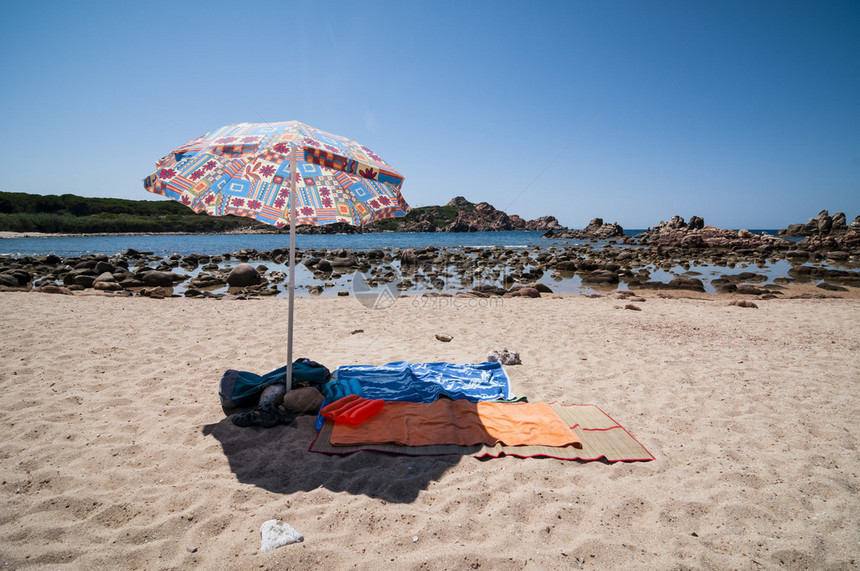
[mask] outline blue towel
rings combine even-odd
[[[332,374],[330,381],[323,388],[324,397],[331,402],[348,394],[358,394],[364,398],[391,401],[432,402],[442,395],[455,399],[465,399],[473,402],[495,400],[508,400],[512,398],[509,378],[499,362],[488,362],[476,364],[425,363],[393,362],[382,366],[358,365],[338,367]]]

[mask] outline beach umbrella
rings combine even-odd
[[[245,123],[229,125],[208,133],[178,148],[156,162],[156,171],[144,180],[145,190],[173,199],[199,212],[217,216],[231,214],[251,218],[279,227],[290,226],[289,245],[287,391],[291,387],[295,268],[295,226],[300,225],[322,225],[338,222],[361,226],[379,219],[406,215],[409,209],[400,192],[404,178],[371,150],[349,139],[321,131],[296,121],[275,123]]]

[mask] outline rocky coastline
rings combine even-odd
[[[549,228],[542,236],[546,238],[565,239],[603,239],[620,238],[624,237],[624,229],[616,222],[611,224],[605,223],[602,218],[593,218],[586,227],[580,230],[569,230],[565,229],[558,231]]]
[[[621,226],[595,217],[584,230],[562,229],[552,216],[529,222],[502,212],[485,203],[473,205],[459,196],[447,205],[460,209],[446,228],[468,228],[472,231],[487,231],[488,224],[498,229],[548,227],[544,237],[582,240],[568,245],[536,246],[524,249],[487,247],[351,250],[308,249],[297,252],[296,261],[313,275],[313,283],[305,286],[311,295],[320,295],[344,275],[361,275],[366,289],[393,287],[397,292],[477,297],[504,296],[536,297],[553,292],[551,285],[577,276],[585,287],[607,291],[619,289],[679,290],[706,293],[705,281],[712,291],[754,296],[782,296],[781,288],[792,283],[814,283],[824,296],[860,286],[860,216],[849,225],[841,212],[832,217],[825,210],[805,224],[792,225],[775,236],[713,227],[696,215],[687,220],[677,215],[633,237],[624,235]],[[248,297],[281,295],[287,276],[282,269],[269,270],[268,263],[283,267],[288,262],[289,250],[282,248],[270,251],[245,250],[217,255],[194,254],[162,256],[130,249],[116,255],[94,254],[64,259],[54,255],[22,257],[0,256],[0,291],[9,290],[72,294],[89,290],[129,296],[167,297],[179,290],[186,297]],[[786,275],[773,280],[754,269],[783,261],[792,265]],[[726,270],[712,279],[704,278],[690,267],[704,265]],[[432,224],[430,218],[412,222]],[[664,279],[652,278],[657,271]]]
[[[311,296],[338,290],[336,295],[358,295],[354,287],[346,292],[336,282],[344,276],[360,277],[366,290],[390,289],[398,294],[469,297],[539,297],[553,292],[556,285],[575,277],[598,295],[615,292],[626,297],[642,290],[672,290],[701,294],[707,291],[764,298],[784,297],[783,289],[792,284],[812,284],[821,298],[860,289],[860,248],[849,251],[828,250],[816,242],[793,242],[783,238],[712,228],[696,217],[687,222],[676,216],[634,238],[517,249],[498,247],[439,248],[352,250],[307,249],[297,252],[296,260],[314,277],[304,285]],[[63,259],[53,255],[30,257],[0,257],[0,290],[31,291],[68,294],[98,292],[121,296],[239,298],[282,295],[285,290],[286,274],[282,269],[290,254],[286,248],[267,251],[245,250],[217,255],[158,255],[130,250],[115,255],[93,254]],[[760,269],[781,260],[792,264],[786,275],[772,280]],[[709,277],[693,270],[694,265],[722,269],[722,273]]]
[[[444,206],[436,206],[415,208],[407,219],[397,222],[392,231],[401,232],[481,232],[504,231],[537,231],[566,230],[554,216],[543,216],[533,220],[526,220],[515,214],[509,215],[486,202],[472,203],[463,197],[458,195]],[[374,223],[356,231],[371,232],[378,231],[382,224]],[[392,222],[385,222],[387,228]]]

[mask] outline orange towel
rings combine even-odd
[[[581,443],[575,434],[546,403],[474,403],[464,400],[441,399],[430,403],[386,402],[380,413],[358,426],[352,426],[336,423],[333,428],[331,438],[332,445],[352,445],[392,443],[411,446],[447,444],[466,445],[503,443],[508,446],[528,445],[581,447]]]

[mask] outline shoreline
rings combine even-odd
[[[591,292],[568,293],[564,292],[543,292],[540,297],[531,299],[565,299],[570,298],[613,299],[634,304],[651,299],[681,299],[727,303],[741,301],[838,300],[860,300],[860,288],[850,287],[842,291],[825,291],[812,283],[781,285],[781,295],[766,296],[758,293],[716,293],[682,290],[642,288],[630,289],[591,288]],[[88,296],[129,299],[140,297],[150,297],[156,299],[204,299],[229,301],[260,300],[269,297],[278,300],[287,300],[285,296],[254,295],[243,288],[229,288],[231,292],[218,296],[190,296],[174,292],[172,288],[166,288],[159,294],[144,293],[142,287],[121,291],[104,291],[92,289],[72,290],[68,292],[50,291],[41,291],[37,288],[14,288],[0,285],[0,295],[7,293],[39,293],[47,295],[65,294],[79,297]],[[469,304],[490,306],[503,303],[512,298],[499,295],[479,296],[462,290],[446,291],[399,292],[385,307],[405,302],[419,304],[424,306]],[[302,286],[297,286],[296,299],[320,300],[335,299],[351,299],[357,303],[372,305],[373,297],[370,302],[365,301],[367,297],[360,298],[350,291],[348,295],[339,295],[335,292],[326,292],[330,295],[301,295]]]

